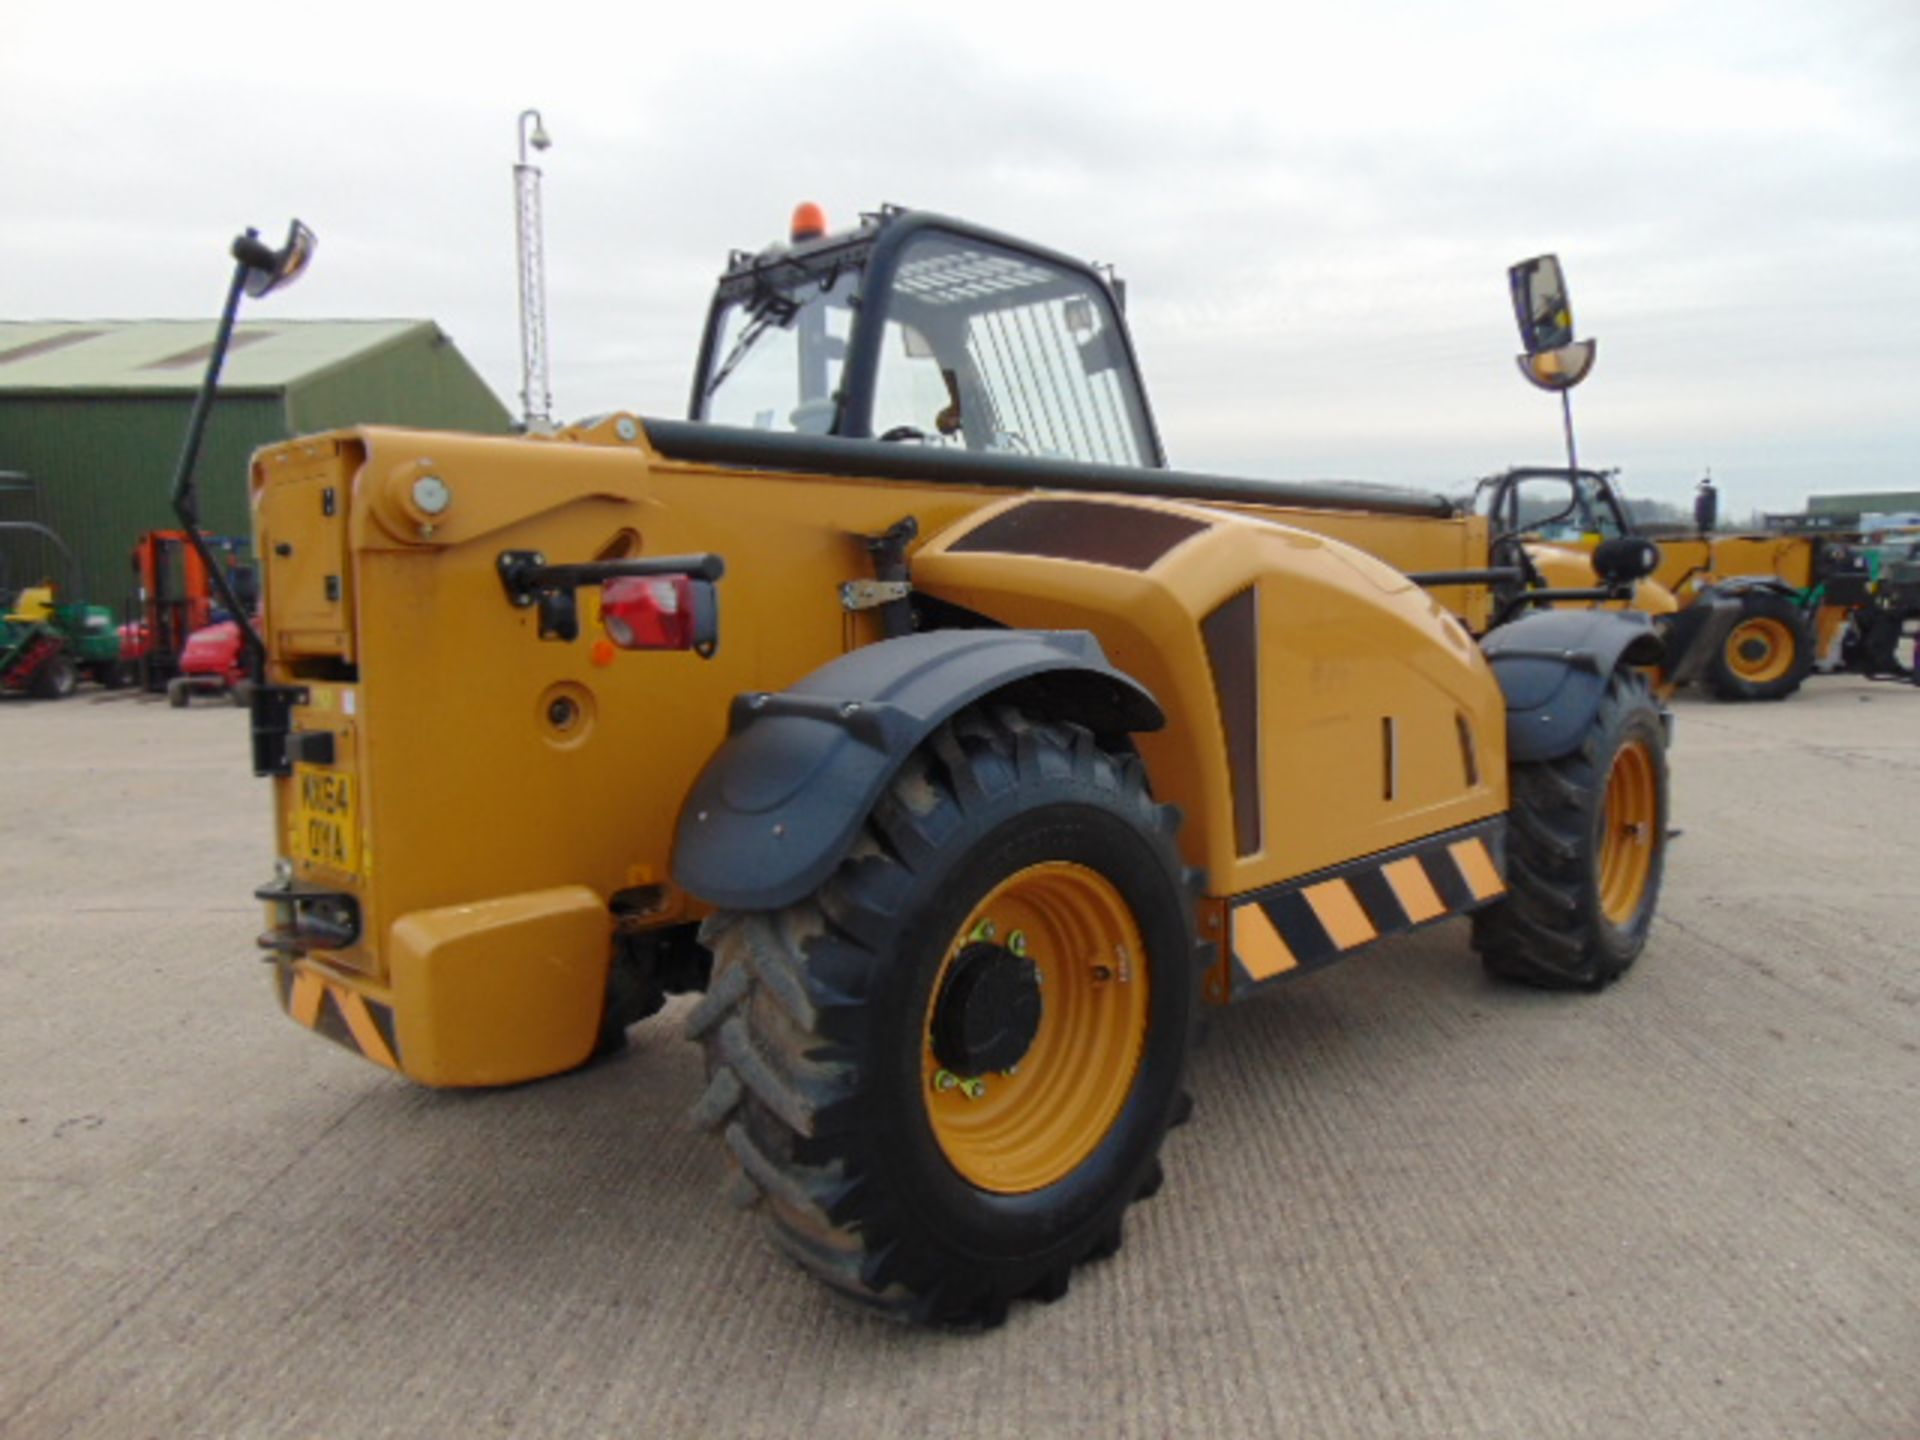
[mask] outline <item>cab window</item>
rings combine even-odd
[[[890,292],[875,389],[873,435],[956,448],[1135,466],[1149,463],[1148,429],[1126,349],[1105,291],[1085,276],[975,240],[928,231],[905,246]]]

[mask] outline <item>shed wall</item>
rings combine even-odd
[[[147,530],[177,526],[170,507],[171,486],[191,407],[191,395],[0,394],[0,470],[24,471],[35,484],[32,493],[0,491],[0,519],[37,521],[59,532],[82,566],[87,599],[121,611],[131,589],[129,554],[137,536]],[[216,535],[248,535],[250,520],[245,496],[249,457],[256,448],[286,438],[287,428],[279,395],[222,395],[212,412],[198,470],[203,528]],[[33,583],[57,563],[42,540],[0,532],[0,564],[9,585]]]

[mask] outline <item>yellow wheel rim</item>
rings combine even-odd
[[[1735,626],[1724,643],[1728,668],[1739,679],[1752,683],[1767,683],[1779,679],[1789,671],[1794,661],[1795,638],[1789,627],[1778,619],[1761,616],[1745,619]]]
[[[1603,809],[1598,881],[1601,909],[1613,926],[1625,927],[1642,907],[1659,839],[1658,789],[1653,756],[1645,742],[1632,739],[1616,754],[1607,781]]]
[[[958,954],[970,944],[985,941],[1025,953],[1040,974],[1041,1016],[1031,1044],[1012,1070],[962,1078],[943,1069],[932,1050],[933,1005],[930,1001],[923,1043],[922,1084],[934,1136],[950,1164],[970,1185],[1001,1194],[1024,1194],[1058,1182],[1086,1160],[1107,1135],[1124,1106],[1145,1046],[1151,982],[1140,932],[1123,897],[1102,875],[1075,863],[1049,862],[1024,869],[1005,879],[978,903],[951,942],[932,991],[936,1001]]]

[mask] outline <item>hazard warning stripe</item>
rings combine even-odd
[[[391,1008],[309,970],[280,964],[276,977],[282,1003],[289,1016],[298,1023],[390,1069],[400,1069]]]
[[[1232,912],[1232,1000],[1273,979],[1317,968],[1384,936],[1396,935],[1479,907],[1503,895],[1504,818],[1496,817],[1240,898]]]

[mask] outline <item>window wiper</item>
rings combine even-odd
[[[766,290],[756,297],[748,309],[749,321],[703,391],[703,399],[710,399],[737,368],[765,332],[774,325],[784,328],[790,325],[801,308],[800,303],[778,291]]]

